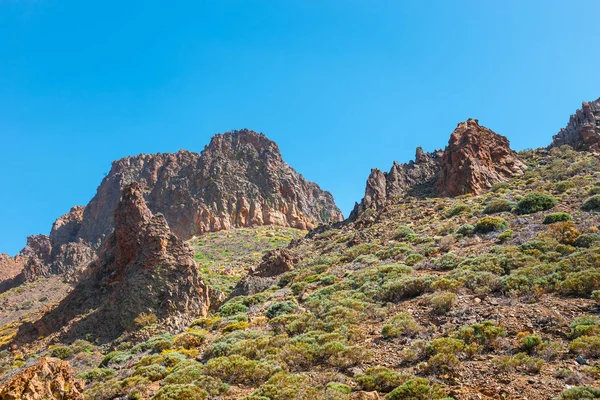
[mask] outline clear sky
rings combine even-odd
[[[279,144],[285,160],[306,177],[332,192],[346,215],[363,194],[365,181],[372,167],[388,171],[394,159],[403,162],[413,158],[416,145],[428,151],[444,147],[457,123],[470,117],[508,137],[516,150],[547,145],[582,102],[600,98],[599,0],[427,0],[378,0],[162,1],[0,0],[0,252],[16,253],[23,247],[27,234],[48,233],[54,220],[77,204],[87,204],[113,160],[138,153],[172,152],[182,149],[200,152],[213,134],[246,127],[264,133]]]

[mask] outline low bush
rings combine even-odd
[[[552,213],[545,216],[543,223],[546,224],[552,224],[558,222],[564,222],[571,221],[572,219],[571,215],[567,213],[563,212],[555,212],[557,213]]]
[[[299,399],[313,399],[322,398],[320,391],[316,388],[307,382],[308,378],[300,374],[292,374],[285,372],[279,372],[271,377],[267,382],[260,386],[258,390],[253,394],[253,398],[260,399],[278,400]]]
[[[452,306],[456,300],[456,295],[451,292],[440,292],[429,295],[428,301],[431,306],[433,311],[438,314],[445,314],[450,311]]]
[[[206,363],[203,369],[206,375],[215,377],[232,384],[257,384],[265,381],[281,368],[268,362],[250,360],[245,357],[237,355],[230,355],[232,356],[219,357],[211,359]]]
[[[171,385],[167,385],[162,387],[153,398],[153,400],[204,400],[208,399],[208,393],[205,391],[194,385],[188,384],[173,384]]]
[[[521,350],[527,352],[525,353],[532,354],[542,343],[542,339],[539,335],[533,334],[534,335],[529,335],[525,336],[520,339]]]
[[[600,336],[581,336],[569,343],[569,350],[576,354],[581,355],[585,357],[600,357]]]
[[[420,326],[416,321],[408,312],[403,312],[391,318],[387,324],[383,326],[382,331],[382,336],[387,339],[396,337],[405,336],[412,337],[421,330]]]
[[[386,367],[380,366],[375,367],[369,368],[364,372],[366,373],[357,376],[356,380],[361,389],[367,391],[376,391],[386,393],[391,391],[395,388],[402,384],[405,379],[407,378]]]
[[[474,226],[469,224],[464,224],[466,225],[462,225],[456,230],[456,234],[464,236],[469,236],[473,234],[475,230],[475,228]]]
[[[596,246],[600,243],[600,235],[593,233],[584,233],[586,234],[582,234],[575,240],[574,245],[577,247],[584,248],[588,248]]]
[[[508,227],[508,222],[502,218],[498,217],[484,217],[478,221],[475,225],[474,230],[475,233],[487,233],[495,231],[505,231]]]
[[[156,381],[161,380],[168,375],[168,371],[165,367],[161,365],[157,365],[153,364],[154,365],[142,366],[136,368],[134,375],[142,376],[148,379],[153,382]]]
[[[68,346],[57,346],[52,349],[50,353],[51,356],[54,357],[64,360],[72,356],[73,354],[73,350]]]
[[[457,215],[470,212],[470,207],[466,204],[462,203],[458,203],[444,213],[444,217],[446,218],[450,218]]]
[[[514,211],[518,214],[529,214],[550,209],[557,204],[557,200],[552,196],[546,194],[540,193],[530,193],[521,199],[517,204]]]
[[[385,400],[436,400],[445,398],[446,394],[440,387],[432,386],[428,380],[424,378],[415,377],[405,381],[404,383],[396,388],[385,397]]]
[[[493,214],[503,212],[509,212],[514,208],[514,203],[507,200],[501,199],[497,199],[492,201],[484,208],[483,212],[486,214]]]
[[[89,383],[95,381],[102,381],[115,376],[115,372],[113,369],[101,368],[95,368],[81,373],[76,376],[78,379],[82,379]]]
[[[578,387],[570,388],[566,390],[561,393],[557,400],[591,400],[600,399],[600,388],[591,387],[587,386],[580,386]]]
[[[265,313],[265,316],[272,319],[280,315],[288,313],[292,311],[297,308],[296,303],[289,301],[285,302],[279,302],[271,304],[267,309]]]
[[[582,207],[583,210],[590,211],[596,210],[600,209],[600,195],[596,195],[592,196],[586,200],[585,201]]]

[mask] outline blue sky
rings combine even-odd
[[[279,144],[285,160],[306,177],[332,192],[346,215],[363,194],[365,181],[372,167],[388,170],[394,160],[409,161],[420,144],[428,151],[444,147],[456,123],[471,117],[509,138],[514,149],[545,146],[583,101],[600,98],[598,77],[600,32],[597,28],[600,4],[597,0],[503,0],[357,1],[353,0],[189,1],[145,1],[0,0],[0,245],[0,252],[17,253],[24,245],[27,234],[48,233],[54,220],[75,205],[88,203],[113,160],[138,153],[172,152],[183,149],[200,152],[213,134],[246,127],[264,133]]]

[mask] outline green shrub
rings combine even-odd
[[[464,224],[466,225],[461,225],[456,231],[457,234],[464,236],[469,236],[473,234],[475,230],[475,228],[474,226],[469,224]]]
[[[448,252],[434,262],[434,269],[439,270],[450,270],[454,269],[463,261],[462,257],[458,256],[451,252]]]
[[[385,283],[381,289],[380,296],[384,301],[397,302],[402,300],[419,296],[429,289],[433,280],[433,276],[423,275],[418,276],[408,276],[389,282]]]
[[[538,347],[542,344],[542,338],[538,335],[534,334],[532,335],[528,335],[520,339],[521,349],[529,354],[530,354]]]
[[[377,367],[368,368],[365,373],[357,376],[356,380],[361,389],[367,391],[389,392],[400,385],[406,378],[394,371],[386,367],[380,366],[375,366]]]
[[[554,213],[548,214],[544,219],[543,223],[546,224],[552,224],[558,222],[562,222],[571,221],[572,219],[571,215],[567,213],[563,212],[556,212]]]
[[[530,193],[520,200],[517,204],[514,211],[518,214],[528,214],[546,210],[550,209],[556,205],[557,201],[555,198],[549,195],[541,193]]]
[[[233,299],[232,301],[229,301],[221,306],[219,309],[219,314],[222,316],[229,316],[234,315],[240,313],[245,313],[248,311],[248,307],[244,304],[238,301],[234,301],[237,299]]]
[[[567,274],[560,286],[560,291],[565,294],[590,297],[594,290],[600,289],[600,271],[597,270],[590,269]]]
[[[532,357],[524,353],[518,353],[513,356],[503,356],[495,360],[495,363],[499,369],[506,372],[523,371],[531,373],[539,373],[544,363],[542,359],[536,357]]]
[[[160,365],[152,364],[154,365],[143,366],[137,367],[134,375],[141,376],[147,378],[152,382],[156,381],[161,380],[168,375],[168,371],[164,366]]]
[[[435,293],[429,296],[428,300],[434,312],[438,314],[445,314],[450,311],[451,308],[456,299],[456,295],[451,292],[438,292],[440,293]]]
[[[204,371],[207,375],[212,376],[233,384],[254,384],[264,382],[280,369],[277,366],[263,361],[250,360],[245,357],[237,355],[230,356],[220,357],[211,359],[204,365]]]
[[[557,182],[554,186],[555,190],[559,192],[559,193],[563,193],[567,191],[569,189],[575,188],[576,186],[574,182],[570,181],[566,180],[568,181],[563,181]]]
[[[265,312],[265,316],[272,319],[280,315],[288,313],[297,308],[296,303],[289,301],[285,302],[278,302],[270,305]]]
[[[498,240],[500,243],[504,243],[511,239],[514,235],[514,231],[511,230],[507,230],[503,232],[498,236]]]
[[[557,400],[591,400],[600,399],[600,388],[597,388],[585,386],[580,386],[578,387],[570,388],[566,390],[561,393]]]
[[[390,320],[387,324],[383,326],[382,331],[382,336],[387,339],[390,338],[394,338],[402,336],[413,336],[421,330],[421,328],[414,318],[407,312],[403,312],[399,314],[394,316]]]
[[[304,399],[313,399],[322,398],[320,391],[316,388],[308,383],[306,376],[298,374],[292,374],[285,372],[280,372],[274,375],[253,394],[253,397],[262,398],[273,400]]]
[[[400,226],[399,226],[394,236],[395,240],[402,240],[410,238],[411,236],[415,234],[414,230],[407,226],[403,225],[402,225]]]
[[[183,362],[183,367],[177,367],[165,378],[164,382],[168,384],[192,384],[201,377],[205,375],[201,364],[195,362],[190,365],[185,365]]]
[[[577,247],[584,248],[588,248],[593,247],[598,244],[600,243],[600,235],[592,233],[585,233],[587,234],[582,234],[575,240],[574,245]]]
[[[406,381],[400,386],[399,386],[387,395],[386,395],[385,400],[434,400],[445,398],[445,393],[441,388],[434,386],[432,387],[427,379],[415,377]]]
[[[112,377],[115,375],[115,371],[113,369],[101,368],[95,368],[81,373],[76,376],[78,379],[82,379],[89,383],[93,381],[102,381]]]
[[[162,387],[153,398],[155,400],[204,400],[208,399],[208,393],[205,391],[194,385],[188,384],[173,384],[171,385],[167,385]]]
[[[592,358],[600,357],[600,336],[581,336],[569,343],[569,350],[574,353],[582,355],[585,357],[594,357]]]
[[[68,346],[58,346],[54,348],[51,351],[50,356],[58,358],[64,360],[72,356],[73,354],[73,350]]]
[[[487,205],[483,211],[486,214],[493,214],[503,212],[508,212],[512,210],[514,206],[514,203],[503,199],[496,199],[491,202]]]
[[[585,200],[585,201],[582,207],[583,209],[584,210],[589,211],[596,210],[600,209],[600,195],[595,195]]]
[[[446,218],[450,218],[457,215],[464,213],[468,213],[470,211],[470,207],[466,204],[462,203],[458,203],[444,213],[444,217]]]
[[[484,217],[477,222],[475,226],[474,233],[487,233],[495,231],[505,231],[508,227],[508,222],[502,218],[498,217]]]

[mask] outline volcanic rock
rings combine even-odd
[[[82,400],[83,382],[74,378],[73,373],[69,363],[55,358],[41,358],[36,364],[26,369],[11,377],[8,381],[4,383],[0,389],[0,400],[43,400],[47,399],[64,400]]]
[[[264,255],[261,264],[257,267],[253,267],[248,273],[235,287],[231,295],[233,297],[243,295],[251,295],[265,290],[276,283],[281,275],[286,272],[290,271],[299,260],[287,249],[279,249],[270,251]]]
[[[365,195],[360,204],[356,204],[351,214],[349,219],[353,220],[359,215],[368,209],[380,210],[384,207],[386,203],[395,197],[412,190],[420,188],[425,191],[432,188],[433,180],[440,169],[439,161],[442,154],[441,150],[430,153],[426,153],[419,147],[416,151],[415,160],[405,164],[400,164],[395,161],[389,173],[385,173],[377,169],[373,169],[367,181]]]
[[[461,122],[451,136],[440,163],[441,168],[436,177],[436,192],[443,196],[456,196],[466,194],[479,194],[490,188],[496,183],[505,181],[512,177],[522,174],[526,167],[517,157],[516,153],[510,149],[509,140],[505,137],[497,134],[489,129],[479,125],[478,120],[470,119],[466,122]]]
[[[27,258],[20,255],[13,257],[11,257],[6,254],[0,254],[0,293],[10,289],[23,281],[23,269],[27,261]]]
[[[569,145],[577,150],[600,150],[600,99],[592,102],[583,102],[581,109],[577,110],[575,114],[571,115],[568,125],[560,131],[557,135],[553,136],[553,141],[552,146]]]
[[[113,214],[118,205],[121,192],[129,183],[137,182],[144,188],[143,195],[150,210],[154,213],[162,213],[173,233],[184,240],[206,232],[261,225],[275,225],[306,229],[322,224],[341,221],[343,217],[329,193],[322,190],[316,184],[309,182],[283,161],[278,146],[264,135],[248,130],[241,130],[216,135],[200,154],[185,151],[169,154],[140,155],[115,161],[110,171],[100,185],[95,196],[85,208],[75,207],[67,214],[56,221],[51,234],[52,254],[47,263],[35,263],[26,277],[31,278],[37,274],[60,273],[86,265],[115,228]]]
[[[164,216],[152,213],[147,206],[140,187],[136,182],[125,187],[119,204],[114,214],[115,230],[108,238],[97,259],[88,267],[86,279],[82,279],[72,292],[54,310],[32,325],[24,326],[18,336],[26,339],[42,335],[47,336],[61,328],[65,337],[72,338],[90,334],[101,340],[112,340],[123,332],[136,328],[135,318],[143,314],[154,315],[162,325],[174,329],[182,329],[194,318],[205,316],[210,305],[208,289],[200,277],[194,261],[192,248],[172,233]]]

